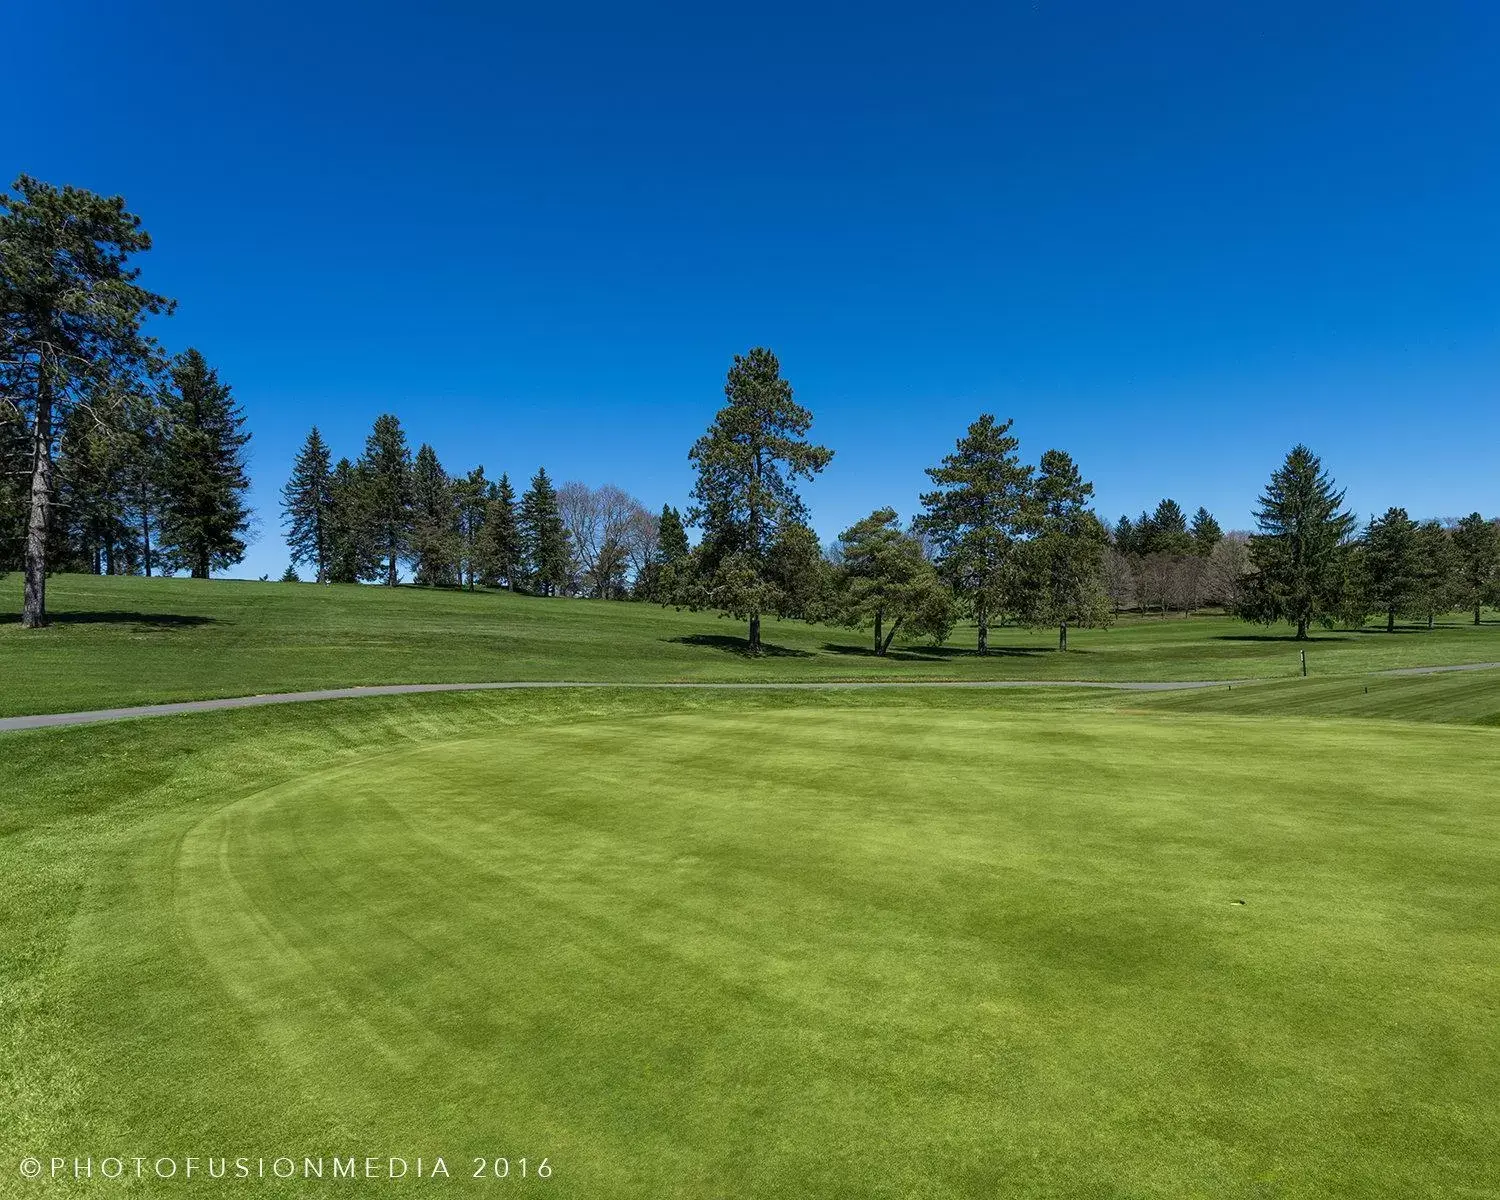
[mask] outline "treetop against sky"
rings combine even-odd
[[[445,463],[526,481],[544,463],[557,479],[618,484],[652,510],[686,500],[694,477],[685,453],[712,413],[731,354],[771,345],[837,459],[806,491],[824,542],[883,504],[913,513],[924,475],[980,411],[1012,416],[1026,447],[1065,446],[1094,485],[1102,514],[1136,513],[1169,494],[1203,503],[1227,527],[1246,527],[1267,471],[1298,441],[1318,448],[1362,520],[1401,504],[1417,519],[1500,509],[1495,209],[1500,198],[1500,91],[1493,78],[1500,12],[1486,5],[1389,6],[1000,5],[960,12],[763,5],[753,22],[713,7],[514,9],[473,6],[204,6],[176,2],[89,14],[31,5],[10,16],[15,94],[36,98],[8,128],[11,170],[125,197],[155,238],[141,282],[182,303],[147,328],[173,349],[197,346],[232,386],[255,434],[248,466],[261,525],[243,572],[278,574],[288,560],[272,515],[295,453],[313,419],[333,446],[358,446],[378,414],[398,412]]]

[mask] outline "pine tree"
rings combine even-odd
[[[0,577],[22,566],[28,506],[26,481],[28,437],[19,409],[0,399]]]
[[[835,583],[834,614],[839,621],[852,626],[873,625],[873,651],[878,656],[885,656],[899,632],[945,640],[954,620],[954,599],[924,554],[920,538],[900,528],[897,513],[889,507],[878,509],[838,535],[839,559]]]
[[[795,402],[790,384],[781,375],[779,361],[769,349],[759,348],[735,357],[724,386],[725,404],[688,454],[697,471],[689,520],[703,529],[687,598],[692,606],[709,608],[748,622],[747,650],[754,655],[760,654],[762,613],[790,613],[805,578],[805,507],[794,486],[798,479],[811,479],[831,461],[833,451],[805,440],[812,421],[811,412]]]
[[[418,450],[412,469],[412,534],[411,549],[417,583],[428,586],[450,586],[455,580],[455,562],[459,556],[458,516],[450,480],[431,446],[425,443]]]
[[[553,596],[568,586],[572,576],[567,534],[559,509],[557,494],[544,468],[539,468],[522,500],[518,517],[518,526],[530,590],[539,595]]]
[[[978,627],[977,652],[987,654],[990,622],[1018,603],[1021,580],[1020,546],[1030,520],[1032,469],[1019,461],[1019,441],[1009,433],[1013,422],[997,423],[992,414],[981,414],[942,463],[926,472],[938,488],[920,497],[926,511],[918,520],[919,529],[932,539],[938,570],[970,612]]]
[[[410,553],[413,529],[412,462],[404,432],[397,417],[391,414],[383,414],[376,419],[360,463],[364,506],[371,545],[378,558],[372,578],[383,578],[386,585],[393,587],[399,582],[399,565]]]
[[[1397,613],[1409,610],[1416,598],[1419,566],[1417,528],[1403,508],[1392,507],[1381,517],[1372,519],[1365,531],[1360,549],[1360,587],[1368,604],[1387,616],[1387,632],[1394,632]]]
[[[1207,559],[1224,536],[1218,521],[1204,507],[1200,506],[1192,518],[1190,529],[1193,553],[1201,558]]]
[[[483,574],[483,539],[490,485],[485,476],[484,469],[482,465],[472,469],[464,478],[452,480],[452,492],[458,540],[457,566],[460,585],[472,591],[478,578]]]
[[[1427,520],[1418,525],[1416,530],[1415,571],[1413,594],[1408,610],[1412,615],[1424,619],[1429,630],[1434,627],[1436,616],[1464,602],[1466,596],[1463,588],[1461,559],[1456,545],[1450,533],[1436,520]]]
[[[503,473],[498,483],[490,485],[486,500],[484,522],[479,543],[479,569],[481,577],[488,587],[502,585],[514,591],[523,570],[524,554],[518,520],[517,501],[507,474]]]
[[[280,582],[285,583],[300,583],[301,579],[296,570],[295,564],[289,563],[281,577]]]
[[[1477,511],[1459,520],[1452,533],[1454,546],[1458,556],[1461,602],[1472,608],[1475,626],[1481,624],[1482,607],[1487,603],[1500,603],[1500,523],[1488,521]]]
[[[664,505],[657,521],[657,544],[655,553],[641,571],[636,582],[636,593],[639,598],[664,604],[672,603],[681,594],[683,577],[688,570],[691,552],[688,536],[680,512],[670,504]]]
[[[1132,555],[1137,553],[1137,537],[1136,526],[1127,515],[1122,515],[1116,524],[1113,534],[1114,545],[1118,552],[1124,555]]]
[[[1306,640],[1310,624],[1315,621],[1330,625],[1345,603],[1347,595],[1348,540],[1355,527],[1355,517],[1341,508],[1344,496],[1324,470],[1320,460],[1306,446],[1298,445],[1289,453],[1283,465],[1273,473],[1255,514],[1259,531],[1251,536],[1247,550],[1252,572],[1246,580],[1238,610],[1242,618],[1267,625],[1286,620],[1295,624],[1297,640]]]
[[[332,471],[329,488],[326,582],[351,584],[376,575],[379,563],[372,532],[367,471],[346,457],[340,459]]]
[[[299,563],[314,567],[316,583],[328,581],[331,552],[330,512],[332,507],[333,471],[330,450],[314,425],[294,460],[292,473],[282,492],[283,528],[286,542],[291,552],[293,570]]]
[[[1060,652],[1068,649],[1068,628],[1107,626],[1113,617],[1104,580],[1103,557],[1109,541],[1103,525],[1088,506],[1094,490],[1067,453],[1051,449],[1042,455],[1034,486],[1037,526],[1035,537],[1025,544],[1024,554],[1027,585],[1023,594],[1023,615],[1032,628],[1057,627]]]
[[[208,579],[212,571],[238,564],[244,557],[250,512],[245,499],[249,487],[244,450],[250,439],[242,411],[232,398],[231,391],[196,349],[189,349],[172,362],[171,383],[162,396],[165,433],[163,448],[165,488],[163,499],[162,546],[169,563],[189,570],[194,578]]]
[[[150,249],[151,240],[120,197],[107,198],[73,187],[56,188],[24,175],[13,184],[12,194],[0,195],[0,337],[0,396],[19,409],[29,430],[26,467],[31,477],[26,498],[26,530],[23,549],[23,628],[46,625],[45,591],[53,539],[51,509],[57,495],[52,463],[62,422],[73,407],[86,403],[99,421],[111,424],[123,398],[137,393],[139,379],[154,367],[156,344],[142,330],[149,315],[171,312],[172,302],[139,286],[131,257]]]

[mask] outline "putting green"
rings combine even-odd
[[[373,756],[234,800],[146,820],[100,864],[119,902],[86,907],[74,925],[68,980],[90,1136],[117,1146],[242,1153],[443,1155],[462,1185],[474,1154],[549,1162],[553,1175],[526,1188],[571,1196],[1274,1196],[1494,1194],[1499,1105],[1496,804],[1500,741],[1483,731],[1396,726],[883,705],[737,708],[729,702],[685,712],[512,729]]]

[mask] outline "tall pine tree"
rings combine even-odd
[[[457,533],[457,549],[456,566],[459,584],[471,591],[482,574],[483,541],[490,485],[485,476],[484,467],[480,465],[472,469],[461,479],[454,479],[451,485]]]
[[[189,349],[173,361],[163,399],[165,436],[163,446],[165,488],[162,518],[162,546],[169,562],[176,568],[186,568],[194,578],[208,578],[213,570],[236,565],[244,556],[250,513],[245,497],[249,487],[244,450],[250,440],[242,411],[233,400],[231,391],[196,349]]]
[[[567,533],[561,516],[557,493],[544,468],[539,468],[521,502],[518,523],[529,589],[538,595],[553,596],[568,586],[572,575]]]
[[[1019,602],[1023,576],[1020,547],[1030,519],[1032,469],[1019,461],[1019,441],[1010,433],[1013,421],[997,422],[992,414],[982,414],[958,441],[954,452],[945,456],[941,465],[926,470],[936,488],[920,497],[926,511],[917,519],[918,529],[932,541],[938,569],[978,625],[977,652],[982,655],[989,653],[989,624]]]
[[[286,542],[291,552],[292,566],[304,564],[313,566],[316,583],[328,582],[332,545],[331,514],[333,502],[333,469],[330,452],[317,427],[313,426],[294,460],[291,476],[282,491],[283,530]]]
[[[486,499],[484,522],[478,546],[480,576],[487,586],[503,585],[510,590],[515,590],[523,571],[524,551],[519,527],[516,497],[507,474],[503,473],[500,480],[490,485]]]
[[[132,257],[149,249],[152,241],[120,197],[105,197],[74,187],[55,188],[23,174],[0,202],[0,395],[19,410],[28,429],[26,527],[23,551],[23,628],[46,625],[46,583],[53,546],[51,509],[57,494],[53,463],[62,422],[73,407],[87,403],[99,421],[111,424],[124,398],[137,393],[140,378],[154,367],[156,345],[142,330],[147,316],[171,311],[172,302],[139,286]]]
[[[326,582],[351,584],[372,577],[378,571],[379,561],[372,532],[371,509],[368,496],[368,473],[362,465],[353,463],[345,456],[333,467],[329,487]]]
[[[428,586],[448,586],[455,582],[456,563],[460,553],[458,517],[451,481],[430,444],[423,443],[419,448],[412,468],[412,555],[417,583]]]
[[[405,435],[397,416],[384,414],[376,419],[360,463],[365,524],[377,561],[371,577],[383,579],[387,586],[395,587],[399,581],[400,564],[410,553],[413,529],[412,462]]]
[[[1342,508],[1344,493],[1337,489],[1316,455],[1300,443],[1273,474],[1255,513],[1258,529],[1247,545],[1252,574],[1245,581],[1238,610],[1244,619],[1268,625],[1287,620],[1295,625],[1297,640],[1306,640],[1313,621],[1330,625],[1347,601],[1349,539],[1355,527],[1355,517]]]
[[[689,453],[698,475],[693,494],[696,503],[688,517],[704,531],[696,556],[690,603],[748,621],[748,653],[760,654],[762,613],[794,613],[809,575],[807,569],[805,507],[796,490],[796,480],[812,478],[826,467],[834,452],[805,440],[812,421],[811,412],[795,402],[790,384],[781,376],[779,361],[769,349],[757,348],[734,358],[724,388],[726,403]]]
[[[1041,458],[1034,486],[1036,533],[1023,549],[1027,582],[1022,601],[1023,614],[1032,628],[1057,627],[1059,651],[1067,651],[1069,627],[1093,627],[1109,625],[1113,614],[1106,590],[1103,567],[1109,535],[1088,504],[1095,491],[1066,452],[1049,449]]]
[[[1500,603],[1500,523],[1487,520],[1477,511],[1461,519],[1454,528],[1452,535],[1458,558],[1460,602],[1472,608],[1474,625],[1480,625],[1483,606],[1487,603]]]

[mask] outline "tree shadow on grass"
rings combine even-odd
[[[218,619],[210,616],[122,611],[112,610],[108,611],[85,611],[48,613],[48,625],[81,625],[102,624],[135,625],[151,629],[168,630],[220,623]],[[10,613],[0,616],[0,624],[20,624],[20,614]]]
[[[1043,647],[991,647],[987,656],[980,656],[975,649],[944,646],[928,646],[924,647],[891,648],[883,658],[888,661],[940,662],[964,659],[1015,657],[1032,657],[1036,655],[1054,653],[1051,649]],[[848,656],[878,658],[872,646],[830,643],[824,643],[822,649],[826,652]]]
[[[667,642],[717,650],[748,658],[764,658],[785,657],[802,658],[815,657],[812,653],[762,641],[759,655],[750,654],[747,638],[728,635],[697,634],[661,639]]]
[[[1226,634],[1214,635],[1214,640],[1260,643],[1278,643],[1292,645],[1308,645],[1322,643],[1340,642],[1348,640],[1347,634],[1354,631],[1341,631],[1334,633],[1326,633],[1322,635],[1310,634],[1299,642],[1294,634],[1275,635],[1271,634]]]

